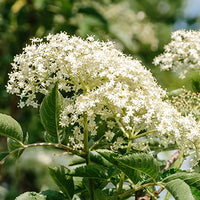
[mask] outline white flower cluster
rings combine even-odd
[[[41,93],[46,94],[50,85],[52,85],[58,82],[58,88],[66,92],[65,104],[60,119],[60,124],[65,127],[72,126],[73,136],[69,139],[74,148],[83,148],[83,130],[87,124],[87,130],[90,135],[96,135],[98,127],[95,118],[100,115],[101,120],[107,122],[108,131],[106,131],[105,136],[108,140],[113,137],[114,127],[118,127],[124,135],[124,137],[130,137],[131,133],[137,135],[139,131],[144,129],[149,130],[155,129],[159,133],[157,136],[163,137],[167,134],[170,141],[180,140],[184,143],[195,142],[198,137],[198,131],[195,121],[192,117],[184,117],[168,103],[162,100],[166,93],[157,84],[149,71],[138,61],[124,55],[114,47],[113,43],[95,41],[91,36],[84,40],[78,37],[71,37],[64,33],[47,36],[46,41],[38,39],[33,39],[32,44],[24,49],[23,53],[15,57],[13,65],[13,70],[9,76],[7,88],[8,92],[17,94],[21,99],[20,106],[31,105],[37,107],[36,93]],[[120,141],[125,142],[122,138],[117,138],[115,145],[119,146]]]
[[[154,59],[154,63],[155,65],[159,65],[162,70],[167,70],[171,69],[174,71],[178,72],[180,78],[185,78],[186,73],[190,71],[191,70],[196,70],[200,73],[200,32],[198,31],[192,31],[178,30],[180,31],[173,32],[171,36],[171,42],[167,45],[164,47],[165,51],[162,55],[160,55]]]

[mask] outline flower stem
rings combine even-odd
[[[87,114],[85,111],[83,114],[83,126],[84,142],[84,150],[86,154],[86,164],[89,165],[91,161],[90,160],[89,150],[88,139],[89,139],[88,135],[88,131],[87,122],[88,124],[87,120],[88,122],[87,118]],[[94,200],[94,187],[93,183],[91,179],[87,180],[89,181],[89,188],[90,200]]]
[[[121,194],[122,192],[123,185],[125,177],[125,176],[124,172],[121,172],[121,175],[118,188],[118,194]],[[131,138],[131,134],[129,140],[128,142],[128,146],[126,152],[127,153],[129,153],[131,149],[132,139],[130,139]]]
[[[70,147],[67,146],[62,144],[54,143],[47,143],[44,142],[40,143],[28,144],[26,145],[22,143],[20,143],[22,146],[10,152],[9,153],[6,157],[3,157],[5,158],[1,160],[0,164],[4,164],[3,163],[10,155],[19,151],[22,150],[29,148],[37,147],[41,146],[42,147],[51,147],[61,149],[66,151],[69,152],[73,153],[82,157],[85,157],[85,153],[79,150],[75,150]]]

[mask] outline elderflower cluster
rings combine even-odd
[[[154,63],[155,65],[159,65],[162,70],[167,70],[171,69],[179,74],[179,77],[183,79],[187,73],[191,70],[195,70],[199,72],[200,72],[200,32],[198,31],[192,31],[178,30],[180,31],[173,32],[171,36],[171,42],[167,45],[164,47],[165,51],[162,55],[160,55],[154,59]]]
[[[162,138],[166,136],[170,142],[179,141],[186,146],[185,150],[192,147],[190,146],[198,140],[198,131],[195,120],[190,116],[184,117],[170,104],[162,100],[166,95],[165,91],[160,88],[155,81],[151,73],[138,61],[126,56],[115,48],[113,43],[95,41],[93,37],[89,37],[85,40],[75,36],[71,37],[64,33],[54,35],[47,35],[46,40],[38,39],[33,39],[31,45],[26,46],[22,53],[14,58],[13,71],[10,73],[7,88],[8,92],[17,94],[21,99],[20,106],[30,105],[34,107],[38,106],[37,97],[38,93],[46,94],[50,86],[58,82],[58,87],[61,92],[65,94],[64,107],[60,117],[60,125],[64,127],[70,127],[73,134],[69,138],[69,144],[75,148],[83,148],[83,130],[87,125],[87,130],[90,136],[96,136],[98,127],[97,117],[107,124],[106,138],[112,140],[116,133],[116,126],[121,132],[124,137],[118,137],[113,141],[114,147],[118,147],[123,143],[125,138],[129,138],[130,133],[136,134],[143,130],[152,131],[158,137]]]

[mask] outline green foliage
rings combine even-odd
[[[200,190],[197,189],[193,187],[190,187],[192,194],[195,200],[198,200],[200,196]]]
[[[10,154],[7,152],[3,152],[1,153],[0,154],[0,162]]]
[[[185,181],[185,183],[186,183],[190,186],[194,187],[199,190],[200,190],[200,175],[199,173],[191,172],[192,173],[186,172],[177,172],[174,174],[170,175],[163,179],[163,182],[168,182],[173,180],[178,179]]]
[[[9,116],[5,114],[0,113],[0,135],[2,135],[12,139],[18,142],[22,142],[23,138],[23,132],[21,127],[17,121],[10,116]]]
[[[172,180],[166,183],[165,187],[173,196],[176,200],[195,200],[190,189],[190,188],[183,180],[179,179],[174,179],[176,180]]]
[[[7,144],[9,152],[11,152],[23,146],[17,142],[16,141],[9,138],[8,137]],[[24,150],[20,150],[18,151],[17,151],[13,153],[12,152],[12,156],[16,159],[19,158],[23,151]]]
[[[2,129],[5,133],[1,134],[8,137],[7,143],[9,152],[12,152],[17,160],[25,148],[37,146],[51,146],[71,151],[75,155],[71,161],[72,169],[61,166],[54,168],[49,168],[49,173],[56,184],[62,192],[62,193],[50,190],[44,191],[40,193],[30,192],[25,193],[16,198],[19,199],[43,199],[52,200],[56,198],[59,199],[71,199],[75,198],[86,199],[92,199],[94,198],[98,200],[120,198],[125,199],[131,196],[134,196],[135,192],[148,193],[151,197],[154,192],[154,186],[161,185],[171,193],[175,199],[198,199],[200,188],[200,174],[195,172],[189,172],[173,169],[162,172],[164,161],[158,160],[147,152],[134,151],[130,149],[130,153],[117,153],[112,150],[103,149],[99,149],[95,151],[89,151],[88,154],[70,149],[66,146],[60,143],[61,138],[63,138],[65,133],[63,132],[58,123],[60,113],[63,103],[63,98],[55,83],[55,85],[45,97],[40,108],[40,114],[42,123],[48,136],[48,142],[52,142],[54,143],[22,144],[23,133],[19,124],[12,118],[6,115],[2,115]],[[10,153],[5,152],[0,154],[0,160],[4,160]],[[108,184],[113,184],[113,188],[107,188]],[[187,195],[182,193],[183,190],[187,192]],[[125,182],[129,183],[128,187],[126,186]],[[98,140],[102,140],[100,136]],[[86,155],[90,157],[86,159]],[[154,141],[154,146],[156,146]]]
[[[66,198],[63,194],[63,193],[57,191],[49,190],[45,190],[47,191],[43,191],[39,194],[45,195],[43,196],[46,196],[46,200],[56,200],[54,199],[59,200],[66,200]]]
[[[64,193],[67,198],[72,199],[72,198],[74,194],[74,185],[73,178],[70,176],[68,176],[66,175],[68,170],[62,166],[61,167],[57,167],[59,168],[53,169],[49,168],[49,172],[52,178],[58,186],[63,193]]]
[[[3,114],[0,113],[0,135],[2,135],[8,137],[7,142],[7,144],[9,152],[11,152],[18,148],[22,147],[23,137],[23,133],[22,129],[20,125],[16,120],[11,117],[7,115]],[[19,157],[23,151],[24,150],[19,150],[21,151],[17,151],[12,154],[15,159],[19,158]],[[0,161],[1,160],[2,160],[7,156],[6,154],[8,153],[4,153],[1,157]]]
[[[61,111],[63,104],[63,98],[62,94],[58,91],[58,85],[56,84],[44,98],[40,107],[40,113],[41,121],[46,131],[45,139],[48,141],[53,142],[58,142],[60,143],[64,136],[63,131],[64,131],[63,128],[60,127],[59,123],[59,119]]]
[[[127,155],[119,156],[117,154],[113,154],[113,152],[106,151],[102,150],[104,151],[98,151],[100,154],[111,162],[127,175],[134,183],[137,179],[136,178],[140,172],[146,175],[155,180],[158,176],[160,169],[160,163],[152,156],[148,154],[142,153],[132,153]]]
[[[79,167],[76,168],[71,170],[67,173],[67,175],[74,176],[89,178],[94,179],[101,179],[105,180],[109,178],[108,174],[106,170],[107,169],[102,166],[100,166],[96,164],[89,164],[91,165],[86,165]]]

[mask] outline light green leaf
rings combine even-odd
[[[19,148],[23,146],[22,145],[14,140],[13,140],[9,138],[7,140],[7,144],[9,152],[15,151],[14,150]],[[25,150],[21,149],[23,150],[16,151],[15,153],[12,153],[12,156],[16,159],[18,159],[23,152]]]
[[[24,193],[17,197],[15,200],[46,200],[46,196],[43,195],[35,192],[28,192]]]
[[[16,141],[20,141],[20,143],[23,139],[23,132],[21,127],[17,121],[10,116],[5,114],[0,113],[0,135],[2,135],[10,138]]]
[[[184,182],[183,180],[179,179],[174,179],[176,180],[172,180],[166,183],[165,187],[172,195],[175,199],[176,200],[195,200],[190,189],[189,185]]]
[[[84,158],[74,155],[71,159],[68,165],[71,166],[82,164],[86,162]]]
[[[179,172],[175,173],[171,175],[168,176],[161,181],[166,182],[168,182],[175,179],[180,179],[184,181],[190,186],[197,188],[199,191],[200,189],[200,174],[195,172]]]
[[[65,175],[67,174],[69,170],[66,168],[62,166],[61,167],[53,169],[49,168],[49,170],[50,174],[54,181],[58,186],[63,193],[70,199],[72,199],[72,198],[74,194],[74,185],[73,178],[70,176]]]
[[[40,113],[41,121],[46,131],[46,140],[49,142],[56,142],[56,143],[60,141],[62,136],[64,136],[64,130],[59,125],[59,118],[62,110],[63,104],[63,97],[61,93],[59,92],[58,88],[58,84],[55,84],[55,85],[51,91],[45,96],[40,107]]]

